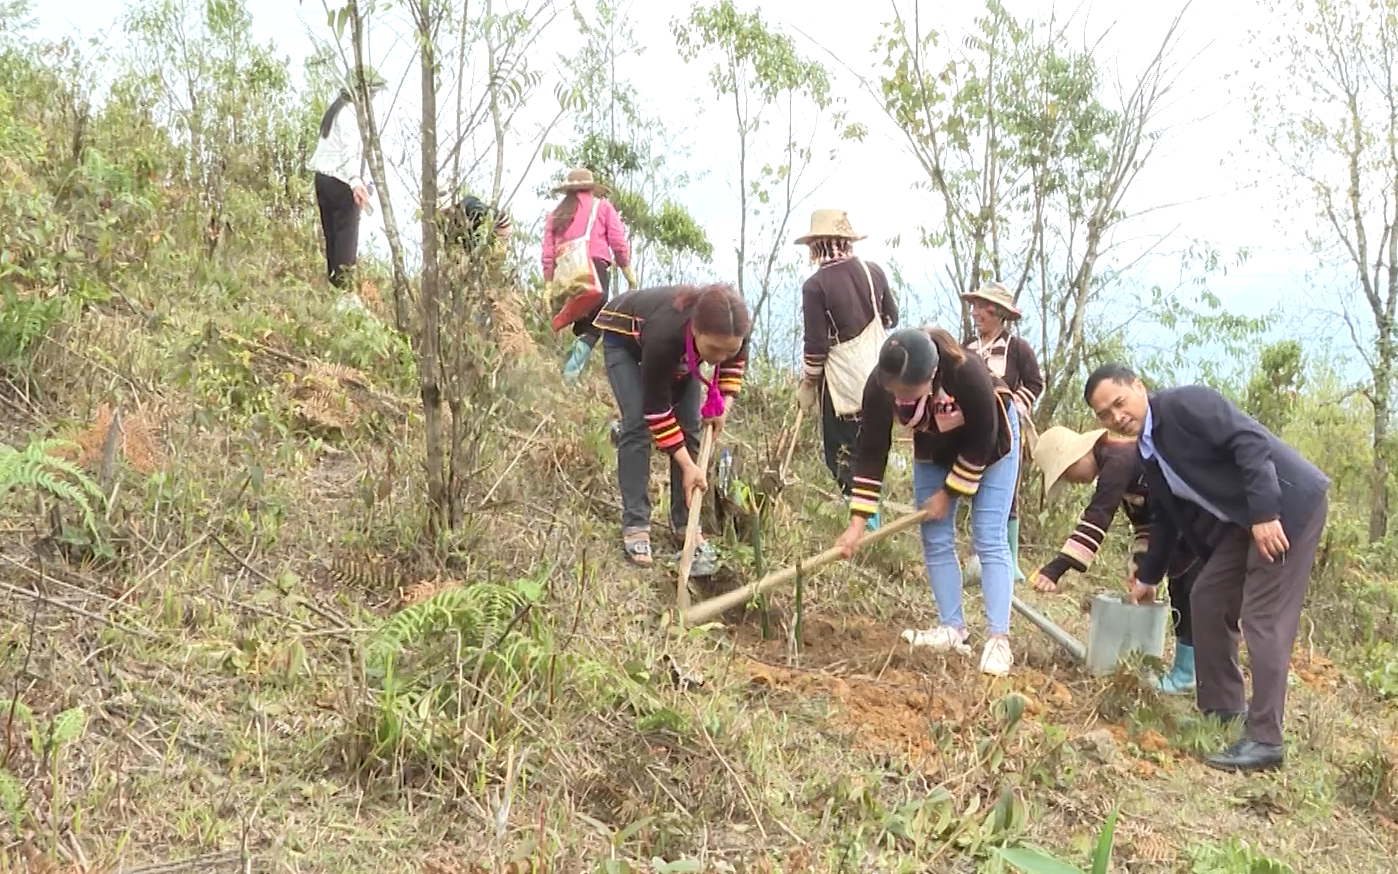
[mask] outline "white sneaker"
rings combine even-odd
[[[1013,655],[1008,640],[1001,637],[991,637],[987,642],[983,650],[980,666],[982,672],[997,677],[1002,677],[1008,674],[1013,664]]]
[[[967,636],[965,630],[947,626],[940,626],[932,629],[923,630],[907,629],[902,634],[902,639],[914,648],[925,647],[937,651],[953,650],[967,655],[971,650],[965,641]]]

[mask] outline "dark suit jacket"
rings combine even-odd
[[[1152,393],[1149,401],[1152,418],[1151,438],[1156,451],[1192,489],[1222,512],[1227,523],[1249,530],[1253,524],[1280,519],[1288,539],[1296,539],[1329,488],[1330,481],[1324,473],[1215,390],[1201,386],[1182,386]],[[1174,496],[1156,458],[1145,459],[1152,532],[1150,548],[1138,571],[1140,582],[1155,585],[1163,576],[1181,536],[1203,556],[1210,555],[1224,529],[1210,513]]]

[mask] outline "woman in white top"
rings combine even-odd
[[[360,212],[371,196],[364,180],[365,171],[362,141],[352,95],[358,88],[343,88],[323,116],[320,127],[320,138],[310,162],[310,168],[315,174],[315,192],[326,249],[327,275],[331,284],[343,290],[349,287],[349,269],[356,263]],[[346,85],[364,83],[374,97],[386,87],[386,82],[372,67],[360,67],[357,79]]]

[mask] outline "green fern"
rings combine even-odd
[[[456,724],[467,708],[477,703],[473,687],[489,682],[498,689],[493,694],[514,704],[496,713],[499,722],[490,733],[510,731],[514,712],[568,693],[599,707],[629,702],[640,711],[655,705],[638,683],[619,670],[576,653],[559,653],[544,617],[536,609],[521,617],[521,611],[539,604],[544,590],[538,582],[523,580],[509,586],[487,583],[443,591],[386,619],[366,644],[366,660],[378,691],[373,743],[378,751],[411,749],[437,757],[459,749],[462,727]]]
[[[51,328],[63,315],[66,302],[62,296],[44,299],[30,298],[20,298],[11,285],[3,288],[0,310],[0,364],[23,364]]]
[[[32,440],[22,451],[0,442],[0,499],[13,490],[20,489],[37,490],[75,507],[82,515],[83,525],[99,548],[104,544],[95,508],[104,505],[105,497],[96,484],[79,466],[56,454],[56,450],[77,447],[74,443],[55,439]]]
[[[28,795],[24,785],[6,770],[0,769],[0,816],[9,821],[15,833],[19,832],[27,812],[28,804]]]
[[[469,587],[448,589],[437,593],[421,603],[405,607],[384,623],[369,641],[367,653],[370,664],[377,666],[388,666],[399,653],[416,645],[437,639],[453,631],[460,636],[462,646],[467,649],[478,649],[496,642],[519,612],[528,604],[526,594],[519,589],[483,582]]]

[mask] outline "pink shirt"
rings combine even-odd
[[[589,255],[591,259],[611,262],[622,268],[629,266],[629,248],[624,227],[618,212],[608,200],[600,199],[588,246]],[[545,220],[542,247],[542,264],[544,280],[549,281],[553,279],[558,242],[579,238],[586,228],[592,205],[594,195],[589,192],[581,192],[576,213],[566,232],[556,238],[553,228],[552,211]]]

